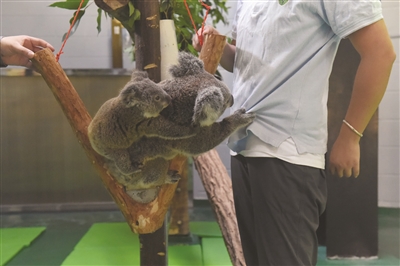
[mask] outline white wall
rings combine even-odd
[[[400,70],[399,66],[400,54],[400,44],[399,40],[400,34],[399,24],[400,10],[400,1],[382,0],[384,17],[397,54],[397,57],[391,75],[387,91],[381,103],[379,111],[378,167],[378,192],[379,206],[384,207],[400,207],[400,187],[399,183],[400,177],[399,164],[400,166],[399,143],[400,113],[399,109],[400,89]]]
[[[32,0],[0,0],[0,36],[19,35],[29,35],[44,39],[53,45],[58,53],[62,44],[62,38],[69,28],[69,20],[73,15],[73,11],[48,6],[58,0],[48,0],[44,1]],[[101,24],[101,31],[98,35],[97,26],[97,6],[93,3],[86,10],[77,30],[68,40],[59,61],[64,69],[104,69],[112,67],[111,25],[111,21],[110,17],[106,18],[103,13]],[[124,64],[128,56],[127,54],[124,58]]]
[[[400,56],[399,41],[400,32],[399,27],[399,1],[383,0],[384,16],[398,56],[393,69],[387,92],[381,104],[379,111],[379,206],[386,207],[400,207],[399,170],[400,161],[399,156],[399,122],[400,118],[399,111],[399,60]],[[73,12],[68,10],[48,7],[54,0],[39,1],[35,0],[0,0],[0,35],[4,36],[26,34],[45,39],[51,43],[56,49],[56,53],[60,49],[62,36],[68,30],[69,22]],[[96,28],[97,6],[93,3],[87,9],[86,13],[81,22],[77,31],[68,41],[60,58],[60,63],[64,69],[74,68],[83,69],[99,69],[110,68],[112,63],[111,52],[111,20],[102,16],[102,30],[99,35]],[[227,85],[231,87],[232,81],[231,74],[221,69],[219,69]],[[229,1],[230,11],[228,21],[232,21],[235,11],[236,1]],[[218,26],[221,34],[230,36],[230,26]],[[128,55],[124,54],[124,66],[131,68]],[[220,147],[223,157],[227,156],[226,150]],[[226,157],[222,159],[226,163],[229,171],[229,161]],[[200,191],[202,189],[200,182]],[[195,185],[199,183],[195,181]]]

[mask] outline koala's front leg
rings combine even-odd
[[[220,122],[214,122],[211,126],[207,127],[201,127],[197,135],[188,139],[179,140],[170,140],[166,141],[167,145],[171,149],[184,154],[189,155],[197,155],[208,151],[212,149],[218,145],[238,129],[246,126],[253,122],[256,114],[250,113],[246,113],[244,109],[239,109],[233,114],[225,118]]]
[[[164,117],[160,115],[160,116],[147,120],[139,124],[137,128],[138,133],[142,136],[153,137],[157,137],[165,139],[184,139],[189,138],[193,136],[198,132],[199,128],[195,126],[190,125],[186,126],[175,124],[174,121],[171,121]]]

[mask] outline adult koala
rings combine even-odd
[[[88,136],[92,146],[95,151],[109,160],[114,161],[117,168],[124,174],[131,174],[137,171],[142,165],[135,165],[133,160],[129,159],[129,154],[127,150],[134,142],[145,136],[154,136],[169,139],[173,139],[186,138],[195,135],[195,131],[193,127],[184,127],[171,123],[164,118],[159,116],[161,111],[171,103],[171,98],[160,86],[149,79],[146,72],[140,71],[133,71],[131,79],[120,92],[118,96],[105,102],[100,108],[89,125],[88,130]]]
[[[119,179],[125,181],[128,194],[139,202],[149,202],[157,196],[158,187],[161,182],[168,183],[176,182],[179,177],[176,173],[168,172],[168,160],[181,153],[188,156],[197,155],[208,151],[216,146],[238,129],[248,125],[254,120],[255,114],[245,112],[244,108],[239,110],[217,123],[217,119],[223,114],[225,110],[233,104],[233,98],[225,84],[204,70],[203,62],[189,53],[180,53],[178,64],[169,68],[173,78],[158,83],[171,98],[171,103],[161,111],[160,116],[152,120],[152,125],[163,125],[167,127],[171,124],[194,129],[196,134],[183,139],[163,139],[159,137],[145,136],[132,143],[128,150],[132,165],[144,165],[142,171],[128,176],[119,175]],[[149,168],[149,164],[155,166]],[[151,170],[156,168],[157,171]]]

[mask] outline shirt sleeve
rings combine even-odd
[[[334,0],[336,1],[328,0],[322,0],[323,4],[322,16],[332,29],[335,34],[342,38],[346,37],[352,33],[377,21],[383,18],[381,3],[379,0]]]

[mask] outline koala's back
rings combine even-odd
[[[121,103],[119,97],[115,97],[105,102],[100,108],[94,117],[88,128],[89,139],[93,147],[98,153],[103,154],[105,149],[114,148],[127,148],[135,140],[139,138],[134,127],[139,123],[144,120],[144,119],[140,111],[135,108],[126,108]]]
[[[214,79],[214,77],[209,74],[205,72],[203,73],[199,73],[196,75],[186,76],[175,78],[170,80],[166,80],[160,83],[164,89],[171,98],[171,104],[160,113],[162,116],[167,117],[171,121],[177,124],[190,126],[192,122],[194,113],[194,107],[199,91],[206,89],[208,85],[210,77]]]

